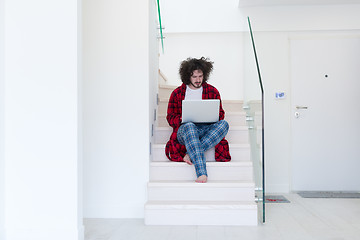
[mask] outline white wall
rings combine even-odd
[[[5,117],[4,154],[5,160],[5,221],[6,239],[30,240],[67,239],[81,239],[83,235],[81,209],[79,198],[81,187],[78,180],[79,163],[78,154],[78,61],[77,57],[78,47],[78,1],[65,0],[43,1],[13,0],[5,2],[5,35],[0,35],[1,39],[5,39],[5,54],[0,66],[5,66],[1,74],[5,82],[4,89],[5,111],[0,114]]]
[[[291,143],[290,138],[290,119],[291,115],[290,106],[290,93],[289,64],[288,34],[283,32],[263,32],[254,34],[265,94],[265,140],[266,192],[288,192],[290,189],[290,173],[289,171]],[[274,96],[277,91],[285,92],[287,97],[283,100],[276,100]]]
[[[149,55],[149,48],[158,47],[149,44],[149,19],[149,4],[153,4],[153,1],[145,0],[127,1],[100,0],[96,1],[83,1],[83,74],[84,82],[83,89],[84,149],[84,216],[90,218],[138,218],[143,217],[146,198],[146,184],[148,180],[149,162],[149,105],[149,72],[149,61],[154,58]]]
[[[5,194],[4,196],[5,190],[5,170],[4,147],[4,92],[5,94],[4,87],[5,87],[4,83],[4,79],[5,75],[4,70],[5,64],[4,59],[5,49],[4,40],[5,36],[4,33],[5,29],[4,28],[5,24],[4,19],[5,18],[4,11],[4,0],[0,0],[0,240],[4,240],[5,236],[4,230],[5,218],[5,207],[4,202]]]
[[[77,0],[77,110],[77,138],[78,150],[77,157],[78,155],[77,168],[78,194],[77,199],[78,203],[78,207],[77,211],[78,215],[78,226],[81,226],[83,228],[83,167],[83,70],[82,72],[83,66],[82,67],[83,62],[82,55],[83,50],[82,35],[82,25],[83,27],[82,18],[82,4],[83,0]],[[82,240],[84,237],[84,229],[82,229],[81,233],[79,233],[79,240]]]
[[[256,31],[302,31],[321,30],[319,31],[328,30],[349,30],[358,29],[360,18],[359,12],[360,10],[360,4],[345,4],[343,5],[340,4],[336,5],[314,5],[292,6],[259,7],[249,7],[240,9],[241,19],[245,19],[248,15],[250,17],[253,28]],[[241,25],[246,27],[241,30],[249,31],[247,25]]]
[[[168,83],[166,84],[177,86],[182,83],[179,76],[178,71],[181,62],[189,57],[199,58],[203,56],[208,57],[214,62],[214,68],[213,72],[210,76],[208,82],[216,87],[220,92],[222,99],[243,99],[243,39],[241,33],[234,33],[223,32],[219,33],[169,33],[165,35],[164,52],[160,56],[160,69],[168,79]]]
[[[329,30],[342,29],[347,30],[356,29],[360,20],[359,12],[360,8],[360,4],[314,5],[276,6],[254,7],[249,7],[239,8],[239,0],[233,0],[220,1],[214,0],[199,0],[195,1],[189,0],[176,1],[170,0],[163,0],[161,3],[162,17],[162,23],[166,26],[165,33],[172,33],[205,32],[229,32],[248,31],[247,16],[252,20],[253,26],[258,31],[287,31],[310,30]]]
[[[159,72],[158,74],[159,64],[159,44],[160,40],[158,40],[159,30],[158,31],[159,24],[157,12],[157,5],[156,0],[149,0],[149,126],[150,124],[149,131],[149,138],[150,136],[149,142],[153,143],[154,139],[154,132],[156,117],[157,117],[156,113],[157,109],[158,78]],[[149,160],[153,159],[152,158],[152,151],[151,155]]]
[[[160,1],[162,13],[162,22],[166,28],[165,30],[167,33],[208,32],[229,32],[238,31],[242,29],[244,23],[239,12],[239,0],[228,0],[224,1],[212,0],[184,0],[178,1],[168,0]]]

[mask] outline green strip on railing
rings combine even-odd
[[[259,80],[260,85],[262,93],[264,92],[263,87],[263,85],[261,77],[260,70],[258,62],[258,60],[256,52],[254,40],[251,26],[250,22],[250,18],[248,17],[247,16],[248,22],[248,23],[250,31],[251,37],[253,48],[255,58],[257,69]]]
[[[162,27],[161,18],[160,9],[160,5],[159,0],[157,0],[158,10],[159,21],[160,27],[160,36],[161,34],[160,38],[161,36],[162,51],[164,54],[164,49],[163,38]]]

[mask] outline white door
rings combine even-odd
[[[360,39],[355,37],[341,38],[305,39],[291,40],[290,45],[291,78],[292,86],[292,117],[292,191],[360,191],[360,185],[360,50]]]

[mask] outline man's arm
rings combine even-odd
[[[172,93],[169,100],[167,112],[167,120],[170,126],[174,128],[179,127],[181,124],[182,119],[181,118],[181,108],[180,103],[181,105],[181,99],[179,102],[180,93],[177,88]]]
[[[225,117],[225,112],[222,107],[222,102],[219,91],[215,88],[213,89],[215,97],[215,98],[220,100],[220,104],[219,115],[219,120],[223,120]]]
[[[220,94],[218,99],[220,99],[220,107],[219,116],[219,120],[223,120],[225,117],[225,112],[222,107],[222,102],[220,96]]]
[[[225,117],[225,112],[222,107],[222,103],[219,91],[213,86],[209,84],[204,85],[206,86],[205,99],[219,99],[220,101],[219,118],[219,120],[223,120]]]

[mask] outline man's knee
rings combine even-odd
[[[219,123],[220,127],[226,131],[227,132],[229,128],[229,126],[228,122],[224,120],[220,120]]]
[[[179,127],[177,136],[178,140],[181,144],[184,144],[183,138],[191,131],[193,131],[194,128],[195,130],[195,124],[191,122],[190,122],[182,124],[180,127]]]
[[[183,124],[179,127],[182,128],[186,131],[190,129],[193,129],[197,126],[192,122],[188,122]]]

